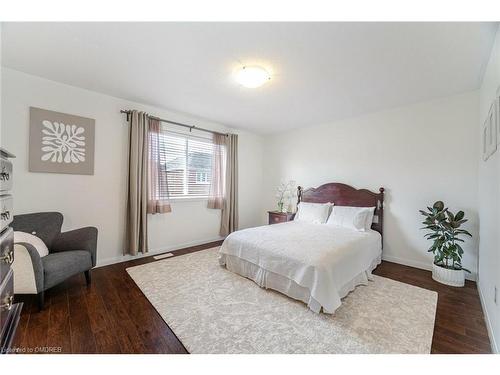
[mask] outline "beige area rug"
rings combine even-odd
[[[260,288],[254,282],[228,271],[217,264],[217,248],[206,250],[126,269],[129,274],[190,353],[430,353],[438,293],[381,277],[374,276],[374,281],[367,286],[359,286],[344,299],[342,305],[333,315],[317,314],[309,310],[304,303],[296,301],[277,292]]]

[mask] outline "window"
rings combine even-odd
[[[201,170],[196,172],[196,183],[199,184],[210,184],[209,177],[209,173],[210,172]]]
[[[167,131],[162,131],[159,136],[160,173],[166,173],[167,186],[162,187],[160,182],[160,198],[179,198],[198,197],[203,198],[208,197],[211,181],[212,166],[214,150],[214,146],[211,140]],[[159,181],[165,181],[160,174]]]

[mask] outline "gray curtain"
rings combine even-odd
[[[238,136],[235,134],[228,134],[226,138],[226,157],[225,180],[225,193],[224,206],[221,213],[221,219],[220,236],[226,236],[230,233],[236,231],[238,228]]]
[[[126,240],[124,254],[136,255],[139,252],[146,253],[148,249],[147,215],[148,197],[148,135],[149,119],[147,114],[143,112],[134,111],[131,112],[129,120],[129,142],[128,175],[127,210],[126,225]]]
[[[168,198],[168,191],[167,174],[165,169],[160,162],[160,140],[161,128],[160,121],[153,118],[149,118],[148,147],[148,199],[147,212],[153,214],[171,212],[171,207]]]

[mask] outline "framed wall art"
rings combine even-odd
[[[484,122],[482,132],[482,148],[483,160],[486,161],[492,155],[496,152],[497,148],[497,116],[497,101],[495,100],[491,105],[487,116]]]
[[[500,95],[497,95],[497,96],[495,100],[495,105],[496,117],[495,122],[496,120],[496,132],[497,148],[497,150],[500,145]]]
[[[30,106],[29,167],[29,171],[38,172],[94,175],[94,164],[95,120],[88,118],[37,108]]]

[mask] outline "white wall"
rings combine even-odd
[[[443,200],[453,211],[464,210],[469,220],[467,227],[475,237],[465,245],[464,266],[476,272],[478,230],[477,197],[477,172],[478,135],[477,131],[478,103],[478,92],[469,92],[461,95],[372,114],[347,120],[274,135],[265,141],[265,199],[266,209],[275,207],[274,191],[281,179],[293,179],[304,187],[315,187],[328,182],[343,182],[358,188],[367,188],[377,192],[380,186],[386,188],[384,218],[384,259],[423,268],[431,268],[433,257],[426,252],[430,245],[423,237],[424,232],[420,230],[422,218],[418,211],[438,200]]]
[[[98,261],[100,265],[129,258],[122,256],[125,217],[127,152],[128,129],[124,115],[119,113],[120,109],[138,109],[176,121],[196,124],[213,130],[228,131],[224,126],[183,115],[47,80],[3,67],[2,71],[3,107],[3,146],[18,156],[14,161],[15,184],[13,189],[16,214],[49,210],[59,210],[65,215],[63,230],[89,225],[93,225],[99,228]],[[28,138],[30,106],[88,117],[96,119],[95,172],[93,176],[40,173],[28,173]],[[155,215],[150,220],[149,233],[151,252],[174,249],[184,246],[211,241],[219,238],[220,211],[206,209],[206,201],[173,202],[171,214]],[[262,142],[260,137],[247,132],[230,130],[239,134],[239,195],[240,227],[254,226],[260,223],[261,214],[259,205],[262,188]]]
[[[0,147],[2,147],[2,86],[2,76],[0,73]],[[0,68],[2,65],[2,22],[0,22]]]
[[[464,264],[476,274],[477,270],[478,241],[480,237],[479,286],[491,332],[498,343],[500,334],[499,309],[493,302],[494,286],[500,286],[499,235],[500,151],[486,163],[477,162],[480,152],[480,137],[477,124],[479,118],[481,124],[500,81],[500,39],[498,35],[480,92],[473,92],[327,124],[262,137],[239,130],[239,157],[240,227],[245,228],[266,223],[266,210],[275,208],[275,188],[281,180],[293,179],[305,187],[319,186],[323,183],[335,181],[377,191],[380,186],[386,187],[384,242],[384,259],[423,268],[429,268],[433,258],[425,251],[430,244],[422,238],[420,210],[440,198],[453,210],[463,209],[470,220],[467,226],[475,238],[467,243]],[[65,214],[64,230],[92,224],[99,228],[99,265],[127,259],[122,254],[125,215],[127,126],[120,109],[135,108],[178,121],[197,124],[215,130],[231,130],[222,125],[47,80],[3,67],[1,78],[1,145],[18,156],[14,159],[15,175],[15,213],[57,210]],[[33,173],[28,172],[29,106],[34,106],[79,115],[96,119],[95,175],[91,176]],[[218,239],[220,212],[206,209],[206,201],[173,202],[173,213],[153,216],[150,220],[150,245],[153,253]]]
[[[478,285],[494,348],[498,353],[500,342],[500,290],[497,292],[498,304],[494,304],[495,286],[500,289],[500,224],[499,218],[500,206],[500,149],[485,162],[482,159],[482,155],[478,152],[479,166],[479,208],[480,230],[479,269]],[[479,126],[476,131],[481,135],[483,123],[488,113],[490,106],[496,95],[500,94],[497,90],[500,86],[500,31],[497,31],[496,39],[480,90],[480,109]]]

